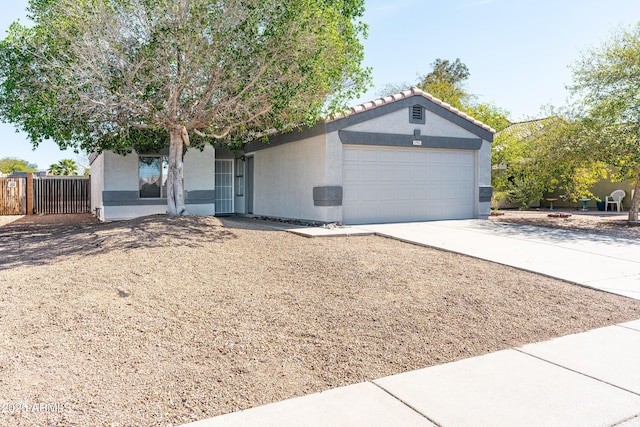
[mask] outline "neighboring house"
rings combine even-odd
[[[269,143],[253,142],[236,153],[208,146],[202,151],[189,148],[184,157],[184,181],[186,206],[189,213],[206,215],[223,214],[243,214],[334,223],[353,224],[475,218],[488,218],[492,193],[490,156],[494,130],[416,88],[354,107],[342,116],[319,123],[315,127],[271,137]],[[105,152],[91,158],[92,208],[104,221],[166,212],[166,159],[159,153],[138,153],[125,156]]]

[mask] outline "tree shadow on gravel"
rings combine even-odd
[[[39,220],[33,217],[25,217],[0,228],[0,270],[24,266],[51,264],[71,256],[88,256],[108,253],[114,250],[131,250],[139,248],[187,247],[196,248],[237,238],[235,234],[225,229],[216,218],[200,216],[172,217],[161,215],[152,215],[131,220],[106,223],[101,223],[87,216],[74,220]]]

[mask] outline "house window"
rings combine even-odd
[[[166,198],[166,184],[168,172],[168,158],[159,156],[139,156],[139,198]]]
[[[409,122],[415,124],[425,124],[425,112],[423,107],[419,105],[413,105],[409,110]]]
[[[235,180],[236,196],[244,196],[244,167],[245,163],[243,158],[236,158]]]

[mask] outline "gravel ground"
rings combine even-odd
[[[508,210],[502,211],[497,215],[489,217],[491,220],[503,222],[566,229],[608,235],[621,238],[640,240],[640,224],[629,224],[627,220],[628,218],[628,213],[615,214],[611,213],[607,214],[591,211],[585,214],[579,211],[570,211],[556,210],[552,212],[547,210],[527,211]],[[556,214],[569,215],[568,217],[548,216]]]
[[[257,221],[201,217],[171,218],[155,216],[114,223],[96,224],[89,216],[59,224],[26,217],[0,228],[0,425],[41,426],[161,426],[174,425],[336,387],[640,318],[640,301],[611,295],[488,262],[374,236],[308,239],[268,228]]]

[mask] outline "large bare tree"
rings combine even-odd
[[[265,137],[271,133],[314,122],[323,114],[342,107],[341,101],[354,97],[368,80],[368,71],[362,68],[363,49],[360,40],[367,27],[356,20],[363,14],[363,0],[30,0],[32,27],[13,24],[8,36],[0,45],[0,116],[29,134],[34,145],[46,138],[54,139],[61,147],[74,146],[90,151],[110,149],[125,152],[142,145],[161,146],[167,140],[170,149],[167,199],[169,215],[185,215],[182,179],[182,161],[184,146],[199,145],[218,140],[230,143]]]

